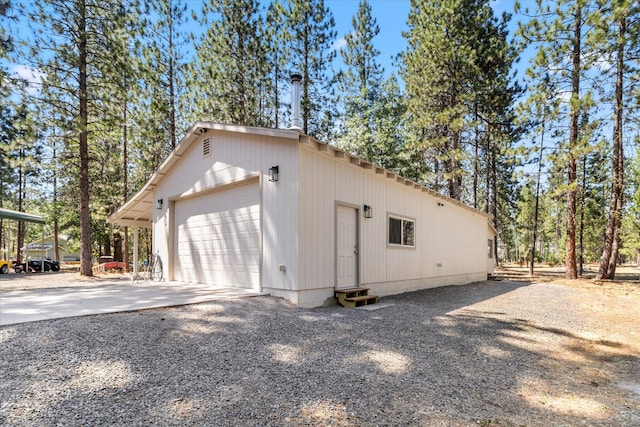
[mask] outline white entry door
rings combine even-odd
[[[357,209],[338,205],[337,208],[337,249],[336,254],[337,282],[336,287],[339,289],[358,287],[358,249],[357,236],[358,230],[357,223]]]

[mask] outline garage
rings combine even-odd
[[[260,282],[260,195],[259,186],[255,181],[175,202],[175,238],[174,242],[175,280],[187,282],[213,284],[259,290]]]
[[[203,122],[197,122],[144,186],[109,218],[110,222],[134,228],[134,256],[138,251],[137,229],[141,227],[151,228],[151,251],[163,264],[161,282],[199,283],[210,286],[222,286],[229,290],[258,292],[286,299],[301,307],[318,307],[335,301],[336,289],[362,288],[383,296],[447,285],[454,285],[485,280],[493,271],[495,258],[487,258],[487,241],[495,239],[496,233],[487,214],[443,196],[424,186],[293,129],[286,130]],[[445,245],[437,239],[438,235],[450,237]]]

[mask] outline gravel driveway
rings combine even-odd
[[[129,313],[109,314],[0,327],[0,425],[202,425],[215,426],[320,425],[457,426],[640,425],[640,356],[638,306],[640,301],[637,283],[626,288],[501,281],[434,289],[380,299],[383,308],[372,311],[331,307],[309,310],[296,308],[277,298],[259,297]]]

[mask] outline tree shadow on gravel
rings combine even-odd
[[[265,426],[270,425],[391,425],[396,426],[469,425],[637,425],[640,419],[633,391],[619,387],[619,383],[637,384],[640,360],[637,350],[624,343],[585,335],[583,325],[566,311],[567,323],[556,317],[565,300],[561,292],[537,309],[527,308],[541,299],[540,290],[521,283],[491,282],[442,288],[383,298],[386,307],[375,311],[327,307],[311,310],[298,309],[279,299],[261,297],[172,308],[33,323],[0,329],[1,424],[78,425],[132,424]]]

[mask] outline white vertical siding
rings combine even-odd
[[[361,246],[360,250],[361,262],[361,283],[369,283],[377,281],[381,277],[387,277],[386,222],[386,213],[384,207],[388,201],[388,185],[392,183],[382,175],[376,174],[367,174],[366,178],[369,182],[363,186],[363,203],[371,206],[373,210],[373,214],[372,218],[362,218],[361,223],[360,238]]]
[[[248,133],[236,133],[209,129],[209,131],[197,139],[170,170],[154,191],[154,199],[164,198],[163,210],[154,210],[153,230],[154,234],[154,248],[164,261],[169,260],[173,246],[170,216],[172,202],[201,193],[205,195],[212,189],[256,175],[260,175],[261,213],[261,238],[262,242],[261,285],[265,288],[294,289],[298,279],[298,242],[297,238],[298,220],[298,158],[297,145],[295,141]],[[279,182],[268,182],[268,168],[279,165],[280,177]],[[203,158],[202,142],[204,138],[211,138],[212,155]],[[280,272],[277,265],[286,265],[286,272]],[[165,280],[171,278],[165,270]]]
[[[311,289],[334,286],[335,276],[335,211],[336,179],[336,161],[328,156],[315,155],[310,150],[300,149],[300,190],[299,219],[300,223],[299,246],[300,289]],[[347,182],[340,185],[348,185]]]
[[[300,144],[300,289],[332,288],[335,284],[335,203],[343,203],[359,207],[360,240],[360,285],[409,282],[417,283],[435,278],[458,277],[481,277],[486,271],[487,218],[481,214],[457,205],[447,198],[440,198],[387,176],[353,164],[347,159],[335,157],[330,149],[328,153],[317,150],[313,145]],[[389,213],[415,220],[415,248],[395,247],[387,244],[387,223]],[[361,215],[364,203],[373,207],[373,218],[366,219]],[[459,283],[460,279],[452,279],[452,283]]]
[[[210,129],[207,133],[198,137],[155,188],[153,200],[164,199],[162,210],[153,209],[154,250],[159,253],[163,261],[169,261],[173,252],[175,204],[188,197],[205,197],[212,190],[228,184],[258,177],[260,200],[261,287],[267,292],[285,297],[303,305],[317,305],[333,295],[336,278],[336,246],[335,241],[336,205],[341,204],[356,207],[358,214],[359,284],[375,288],[385,286],[386,294],[450,283],[463,283],[471,278],[481,277],[487,270],[487,218],[480,213],[457,205],[450,200],[437,197],[398,180],[351,163],[349,157],[343,158],[330,147],[327,152],[320,151],[315,141],[300,143],[296,140],[256,134]],[[400,248],[387,245],[388,213],[414,219],[416,248]],[[202,143],[203,138],[211,138],[212,156],[203,158]],[[268,168],[278,165],[280,174],[278,182],[268,182]],[[362,209],[365,204],[373,207],[373,218],[364,218]],[[170,278],[169,269],[165,269],[165,279]]]
[[[267,160],[263,160],[265,175],[263,181],[263,223],[263,287],[276,289],[291,290],[296,289],[299,275],[298,270],[298,156],[296,142],[286,141],[277,153],[262,151]],[[268,168],[279,165],[279,181],[275,182],[268,181]],[[284,273],[278,269],[280,265],[286,266]]]

